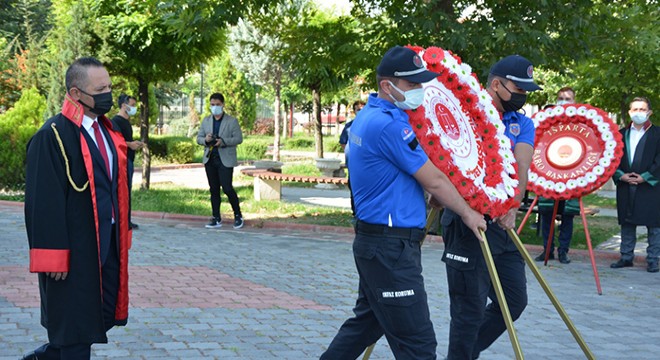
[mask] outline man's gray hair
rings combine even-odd
[[[84,89],[87,85],[88,81],[88,76],[87,71],[89,67],[103,67],[103,63],[93,57],[83,57],[78,59],[73,63],[69,67],[66,72],[65,78],[65,82],[67,93],[71,88],[75,87],[80,89]]]

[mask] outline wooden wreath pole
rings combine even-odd
[[[582,197],[579,198],[580,211],[581,219],[582,217],[583,226],[587,243],[591,262],[598,293],[600,295],[602,295],[602,291],[601,287],[598,273],[597,269],[591,240],[584,208]]]
[[[596,358],[589,348],[577,329],[575,327],[568,315],[554,294],[536,266],[532,258],[527,251],[517,234],[513,229],[509,229],[508,232],[528,266],[533,273],[546,294],[553,304],[564,322],[583,351],[588,360],[595,360]]]
[[[529,208],[526,213],[525,217],[522,220],[517,230],[517,232],[519,235],[524,227],[524,226],[533,210],[534,206],[536,206],[539,197],[537,196],[535,196]]]
[[[496,294],[509,336],[517,360],[525,359],[523,355],[512,320],[509,309],[493,259],[486,238],[485,233],[481,230],[481,236],[483,240],[479,242],[481,246],[482,253],[486,262],[491,281]]]
[[[422,246],[427,234],[437,215],[439,211],[439,209],[434,207],[431,207],[431,209],[428,214],[427,217],[425,229],[425,233],[424,237],[420,242],[420,247]],[[367,347],[364,353],[362,360],[368,360],[370,357],[371,353],[372,353],[376,343],[373,343]]]

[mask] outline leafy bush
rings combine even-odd
[[[237,150],[237,158],[244,160],[256,160],[265,158],[268,147],[270,144],[270,140],[255,138],[257,139],[245,138],[242,144],[238,145]]]
[[[195,149],[196,144],[190,138],[178,136],[162,136],[152,135],[149,139],[149,148],[152,156],[165,159],[169,162],[182,164],[193,162]]]
[[[193,144],[188,138],[188,141],[181,141],[170,143],[168,146],[168,160],[174,163],[184,164],[193,162],[195,148],[195,144]]]
[[[284,144],[287,149],[303,149],[314,148],[314,139],[307,138],[303,137],[296,137],[294,138],[288,138],[285,140],[285,144]]]
[[[5,113],[0,115],[0,160],[0,187],[8,187],[15,188],[24,184],[25,178],[26,145],[29,140],[43,122],[43,116],[47,107],[45,98],[34,88],[23,91],[19,100]]]

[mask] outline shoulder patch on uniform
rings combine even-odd
[[[510,133],[515,136],[521,135],[520,134],[521,130],[520,125],[519,123],[511,123],[510,126]]]
[[[411,128],[403,128],[401,132],[402,139],[405,141],[406,141],[415,135]]]
[[[415,137],[408,145],[412,151],[416,150],[416,149],[418,145],[418,141]]]

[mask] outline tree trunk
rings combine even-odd
[[[149,138],[149,101],[148,82],[142,78],[138,78],[138,84],[139,98],[141,103],[140,136],[141,140],[144,144],[142,151],[143,160],[142,165],[142,178],[141,189],[148,190],[150,186],[150,161]]]
[[[336,110],[335,129],[335,135],[339,135],[340,134],[339,129],[340,112],[341,108],[341,104],[339,101],[337,104]]]
[[[627,94],[623,93],[621,98],[620,105],[620,115],[618,120],[618,124],[621,126],[625,126],[626,122],[625,121],[625,115],[627,114],[629,107],[627,103]]]
[[[288,122],[288,105],[285,101],[281,104],[283,108],[283,109],[282,126],[282,138],[285,139],[288,137],[288,127],[289,129]]]
[[[273,154],[273,161],[280,161],[280,153],[279,149],[280,141],[280,118],[281,86],[280,79],[281,81],[281,74],[279,70],[277,70],[275,76],[275,92],[274,117],[274,131]]]
[[[323,158],[323,138],[322,134],[321,111],[321,96],[320,89],[316,88],[312,88],[313,104],[313,119],[315,126],[315,136],[316,150],[316,154],[318,158]]]
[[[291,102],[289,112],[289,136],[292,137],[293,137],[294,122],[294,106],[293,102]]]

